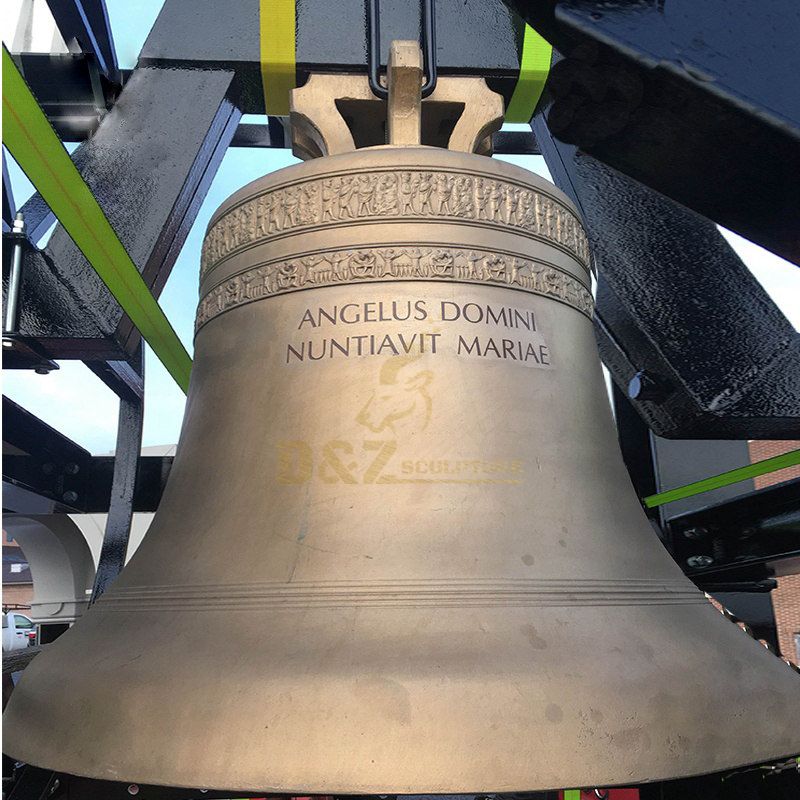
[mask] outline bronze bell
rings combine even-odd
[[[652,533],[621,462],[594,341],[587,243],[576,210],[559,190],[525,170],[472,153],[417,146],[381,146],[314,159],[256,180],[230,198],[212,218],[204,244],[194,366],[180,446],[165,495],[146,539],[110,591],[70,630],[31,663],[14,692],[6,714],[6,750],[14,758],[60,771],[116,781],[302,794],[389,794],[529,791],[572,786],[622,785],[715,771],[800,752],[799,679],[785,664],[720,616],[685,577]],[[312,131],[303,141],[307,154],[327,140]],[[475,126],[475,149],[489,128]]]

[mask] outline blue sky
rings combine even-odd
[[[61,362],[59,371],[43,376],[25,371],[5,371],[2,392],[95,454],[114,450],[118,404],[115,396],[81,362]],[[214,180],[160,299],[161,306],[188,350],[192,351],[192,332],[197,296],[200,248],[207,223],[215,209],[234,191],[257,177],[295,162],[289,150],[276,150],[235,148],[228,151]],[[149,350],[146,359],[146,382],[144,445],[175,443],[179,433],[185,397]],[[796,327],[800,330],[800,269],[725,230],[725,235],[754,274]],[[106,0],[121,67],[133,67],[138,53],[161,5],[160,1]],[[21,205],[34,190],[11,159],[9,165],[16,204]],[[543,159],[537,155],[503,158],[549,178]]]

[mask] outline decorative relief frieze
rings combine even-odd
[[[368,281],[405,280],[437,280],[498,285],[555,298],[572,306],[589,317],[592,313],[593,301],[590,291],[574,277],[552,266],[518,256],[490,252],[482,250],[435,247],[385,247],[324,252],[264,264],[227,279],[207,293],[198,306],[196,330],[212,318],[232,308],[263,298],[301,289]]]
[[[218,262],[239,249],[293,230],[358,220],[401,218],[461,219],[494,226],[505,226],[545,238],[565,248],[587,266],[589,257],[587,240],[579,221],[570,210],[546,195],[502,180],[465,174],[412,170],[403,170],[396,172],[357,173],[352,175],[323,178],[281,188],[255,197],[232,209],[217,221],[205,237],[201,259],[201,280]]]

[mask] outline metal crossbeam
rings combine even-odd
[[[4,113],[3,142],[53,211],[70,236],[181,388],[187,391],[192,360],[159,306],[96,200],[53,130],[26,84],[8,51],[3,48],[3,109]]]

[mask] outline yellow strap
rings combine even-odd
[[[519,77],[505,116],[505,121],[509,123],[526,123],[531,120],[544,87],[550,68],[552,53],[552,46],[526,23],[524,34]]]
[[[286,116],[289,112],[289,93],[296,85],[296,33],[295,29],[296,19],[295,0],[259,0],[260,44],[261,72],[266,114],[276,116]]]

